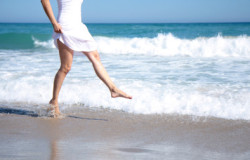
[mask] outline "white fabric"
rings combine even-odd
[[[97,49],[97,45],[95,41],[89,32],[85,24],[82,23],[81,18],[81,5],[83,1],[84,0],[57,0],[58,4],[58,15],[57,20],[60,25],[61,25],[62,29],[62,33],[63,34],[54,32],[53,34],[54,44],[58,49],[57,40],[58,39],[67,46],[71,49],[75,51],[93,51]]]

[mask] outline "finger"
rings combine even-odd
[[[56,29],[55,32],[57,33],[61,33],[61,30],[60,29]]]

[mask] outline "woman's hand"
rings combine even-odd
[[[56,24],[53,24],[54,31],[57,33],[62,33],[62,28],[59,23],[54,23]]]

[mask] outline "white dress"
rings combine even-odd
[[[83,1],[84,0],[57,0],[58,4],[58,15],[57,20],[60,25],[61,25],[62,29],[62,33],[58,33],[54,32],[53,34],[54,44],[58,49],[57,40],[58,39],[67,46],[71,49],[75,51],[93,51],[97,49],[97,45],[95,41],[89,32],[86,26],[82,23],[81,18],[81,5]]]

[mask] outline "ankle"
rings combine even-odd
[[[113,86],[111,87],[110,88],[110,92],[116,92],[117,91],[117,87]]]
[[[52,98],[49,103],[50,104],[57,106],[58,105],[58,101],[59,100],[55,99]]]

